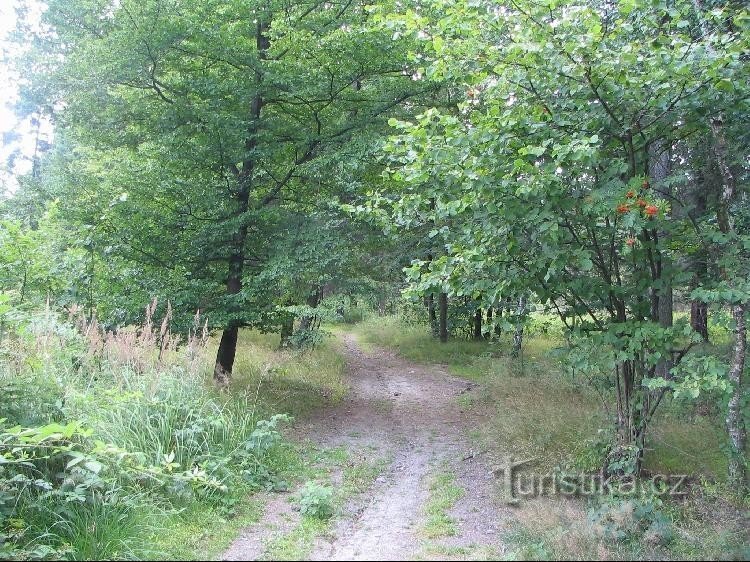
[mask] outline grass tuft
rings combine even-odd
[[[429,486],[429,499],[425,507],[425,514],[426,518],[423,528],[423,534],[430,539],[453,536],[457,533],[456,521],[448,514],[456,503],[464,494],[464,490],[455,483],[455,475],[451,472],[441,472],[433,477]]]

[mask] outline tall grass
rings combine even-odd
[[[348,388],[344,379],[345,362],[337,341],[332,338],[326,338],[314,348],[297,350],[280,349],[278,335],[261,333],[247,330],[240,333],[234,371],[233,394],[245,396],[252,400],[257,396],[263,397],[257,406],[261,412],[288,412],[298,416],[305,416],[320,408],[340,400]]]
[[[0,418],[7,418],[5,428],[17,423],[30,428],[47,423],[76,421],[90,432],[70,445],[95,462],[66,468],[69,459],[62,443],[54,463],[35,461],[36,475],[50,491],[30,489],[20,495],[7,466],[0,464],[0,558],[137,559],[160,557],[206,555],[198,542],[187,548],[169,540],[168,533],[178,536],[200,518],[202,526],[224,525],[225,518],[241,512],[257,518],[258,509],[245,510],[246,498],[261,486],[277,484],[276,475],[299,463],[287,445],[280,441],[276,421],[270,424],[261,421],[280,411],[303,416],[313,405],[337,399],[344,393],[343,361],[331,341],[310,352],[281,351],[272,337],[245,331],[241,334],[233,385],[229,392],[221,392],[212,385],[210,374],[216,343],[207,333],[205,323],[197,315],[191,332],[184,338],[169,332],[169,306],[157,322],[157,302],[145,307],[143,325],[111,332],[74,310],[62,322],[51,309],[5,323],[0,339]],[[216,546],[228,540],[218,532],[212,536]]]
[[[599,469],[594,448],[597,430],[611,424],[598,392],[608,392],[606,388],[593,389],[585,378],[565,371],[561,362],[564,341],[555,330],[533,331],[525,341],[523,360],[511,357],[511,340],[504,336],[494,341],[474,341],[455,338],[444,345],[430,335],[429,326],[407,321],[395,315],[365,320],[354,329],[365,346],[387,346],[395,349],[403,356],[422,363],[446,365],[452,373],[480,383],[482,390],[462,393],[458,399],[462,408],[475,412],[478,423],[472,430],[472,436],[490,457],[500,458],[509,453],[517,459],[534,459],[530,469],[543,475],[559,467]],[[666,509],[677,530],[677,538],[666,550],[646,541],[619,542],[602,539],[591,526],[585,502],[569,498],[542,498],[523,502],[515,511],[516,517],[507,536],[511,559],[586,559],[681,558],[744,557],[747,552],[746,522],[726,500],[700,499],[707,484],[703,484],[686,503],[667,505]],[[646,470],[665,473],[688,473],[695,479],[707,479],[720,488],[726,461],[721,449],[720,420],[707,415],[696,415],[691,405],[668,401],[652,425],[645,461]],[[712,332],[718,339],[723,330],[714,327]]]
[[[355,328],[365,345],[381,345],[394,348],[403,356],[419,362],[445,364],[454,374],[483,383],[483,393],[461,397],[465,405],[483,409],[488,423],[476,429],[476,435],[491,449],[501,449],[516,456],[535,457],[539,464],[548,468],[573,462],[585,452],[587,439],[595,436],[599,428],[607,428],[610,422],[601,398],[607,399],[606,389],[595,390],[585,378],[565,371],[561,362],[564,352],[564,341],[556,332],[531,334],[525,339],[523,358],[512,358],[509,335],[490,341],[477,341],[455,338],[443,344],[431,336],[427,325],[410,323],[397,316],[388,316],[366,320]],[[668,401],[654,422],[652,431],[653,439],[646,456],[646,469],[653,470],[681,468],[681,472],[722,478],[725,464],[721,448],[721,430],[716,421],[702,416],[688,416],[689,406]]]

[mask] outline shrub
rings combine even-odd
[[[637,539],[642,539],[654,545],[670,543],[674,536],[671,521],[660,509],[662,502],[656,497],[638,497],[622,499],[615,496],[606,496],[600,500],[600,505],[589,512],[589,521],[596,534],[605,540],[622,541]]]
[[[321,519],[327,519],[333,516],[333,492],[331,488],[311,481],[308,481],[301,490],[299,500],[301,514]]]

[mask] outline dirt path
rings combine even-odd
[[[309,557],[314,560],[398,560],[447,556],[472,557],[496,557],[503,555],[502,530],[509,517],[508,511],[493,499],[494,482],[487,459],[473,450],[467,434],[473,421],[460,408],[458,398],[464,392],[481,392],[481,388],[449,374],[440,367],[414,364],[387,350],[363,351],[350,333],[342,337],[351,391],[338,406],[298,427],[298,436],[322,447],[345,446],[350,452],[393,459],[390,465],[367,492],[351,501],[326,537],[318,539]],[[282,498],[270,497],[263,524],[246,530],[223,556],[230,560],[253,560],[261,557],[270,534],[282,532],[293,516],[289,502]],[[463,495],[447,513],[455,522],[455,535],[425,540],[425,507],[431,496],[430,484],[437,474],[454,473],[456,485],[463,489]]]

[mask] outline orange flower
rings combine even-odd
[[[659,211],[658,207],[654,205],[649,205],[647,206],[646,206],[644,211],[649,217],[653,217],[657,215]]]
[[[627,192],[626,197],[629,199],[631,199],[635,197],[635,192],[631,190]]]
[[[646,200],[642,199],[638,199],[637,204],[639,207],[643,208],[647,206],[648,204]]]
[[[635,245],[636,241],[634,238],[629,238],[626,240],[626,244],[630,247],[632,247]]]
[[[617,208],[617,212],[622,214],[626,213],[630,211],[630,206],[626,204],[619,204]]]

